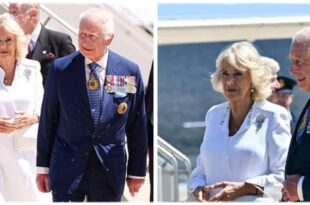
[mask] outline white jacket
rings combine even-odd
[[[197,167],[193,170],[188,183],[189,192],[193,192],[197,186],[205,186],[225,181],[236,182],[240,182],[244,181],[264,187],[266,191],[276,187],[278,193],[284,178],[284,169],[291,136],[290,131],[290,123],[287,110],[280,106],[266,101],[254,102],[252,108],[247,115],[243,123],[237,133],[233,136],[229,136],[229,119],[230,107],[229,102],[214,106],[207,112],[206,119],[206,128],[204,138],[200,150],[200,154],[197,158]],[[213,196],[221,190],[217,189],[210,192],[210,196]]]
[[[5,74],[2,68],[0,68],[0,117],[8,117],[15,118],[15,112],[24,112],[30,114],[35,114],[40,115],[41,105],[44,92],[42,82],[42,76],[40,72],[40,64],[36,61],[24,58],[17,61],[14,79],[11,86],[5,86],[3,83],[3,79]],[[31,149],[35,149],[37,127],[37,123],[30,126],[25,127],[14,132],[10,134],[6,134],[0,133],[0,137],[5,136],[14,136],[15,138],[16,151],[26,150]],[[25,135],[32,135],[22,139],[21,136]],[[35,139],[25,139],[29,137]]]

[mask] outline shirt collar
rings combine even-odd
[[[38,23],[36,27],[32,33],[30,35],[30,39],[34,42],[36,43],[39,37],[40,33],[42,27],[40,23]]]
[[[105,54],[100,60],[96,62],[101,68],[102,69],[106,69],[107,65],[108,57],[108,53],[109,55],[108,48]],[[86,58],[85,59],[85,67],[88,67],[88,64],[92,63],[92,61],[90,59]]]

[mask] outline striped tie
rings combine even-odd
[[[95,63],[88,64],[89,68],[90,66],[91,72],[89,77],[88,86],[89,101],[90,103],[92,116],[94,121],[95,126],[97,126],[99,121],[100,116],[101,104],[101,96],[100,94],[101,90],[99,78],[98,73],[99,65]]]

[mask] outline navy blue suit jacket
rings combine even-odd
[[[147,148],[146,117],[144,101],[144,88],[139,68],[137,65],[113,52],[109,51],[108,61],[106,75],[135,76],[137,90],[135,94],[129,93],[124,97],[103,91],[102,112],[99,125],[95,129],[91,113],[85,76],[85,59],[79,51],[67,56],[56,60],[50,68],[46,84],[39,125],[37,151],[37,167],[50,167],[49,178],[52,191],[64,194],[71,194],[77,187],[87,166],[87,163],[92,146],[102,166],[102,170],[108,174],[109,181],[107,183],[114,188],[117,194],[122,194],[125,182],[126,170],[125,133],[127,137],[129,158],[128,161],[127,174],[135,176],[145,176],[146,170],[146,154]],[[118,113],[118,105],[123,102],[127,103],[128,107],[127,111],[123,114]]]
[[[307,109],[310,104],[310,100],[308,100],[308,101],[300,116],[296,126],[295,129],[293,136],[291,140],[289,151],[287,158],[285,173],[285,175],[289,175],[298,174],[302,176],[305,176],[302,187],[303,189],[303,193],[304,201],[310,201],[310,135],[309,133],[306,137],[302,138],[301,142],[297,143],[296,141],[297,133],[303,117]],[[308,125],[307,124],[305,128],[306,130]]]

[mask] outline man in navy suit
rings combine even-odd
[[[310,100],[309,100],[302,112],[297,123],[291,142],[287,159],[285,172],[286,178],[283,184],[285,186],[282,190],[283,197],[281,198],[285,201],[310,201]],[[292,63],[290,73],[295,76],[299,87],[302,91],[310,92],[310,27],[307,27],[296,33],[292,40],[290,55],[291,61]]]
[[[120,201],[124,189],[126,174],[126,164],[127,158],[125,148],[125,133],[127,140],[129,157],[127,167],[127,184],[132,195],[136,193],[144,182],[146,171],[147,140],[146,117],[144,97],[144,87],[138,65],[113,52],[107,48],[113,40],[114,34],[114,25],[111,13],[101,8],[91,8],[81,14],[79,29],[79,51],[65,57],[56,60],[50,68],[46,84],[38,133],[37,156],[37,165],[38,169],[37,180],[38,189],[42,192],[48,192],[52,189],[53,201],[57,202],[80,201],[86,200],[91,201]]]

